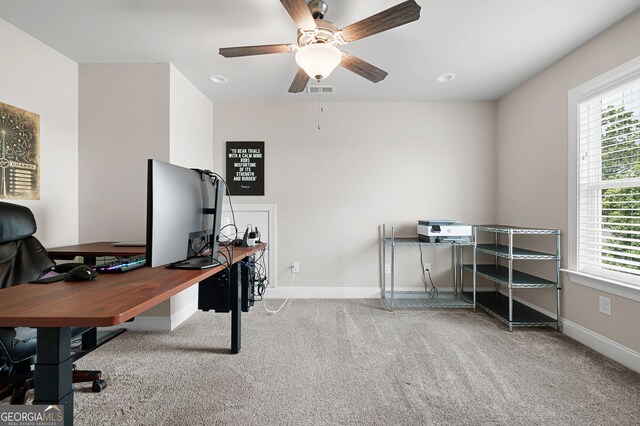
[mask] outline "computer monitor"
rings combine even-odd
[[[202,269],[219,265],[218,256],[218,243],[225,186],[223,180],[213,177],[210,172],[185,168],[149,158],[148,163],[146,256],[146,265],[152,267],[163,265],[174,268],[189,269]]]

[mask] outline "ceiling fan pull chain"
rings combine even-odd
[[[321,130],[320,123],[320,114],[321,110],[320,101],[320,94],[318,91],[317,98],[317,129],[320,130]]]

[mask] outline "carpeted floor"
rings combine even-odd
[[[92,394],[87,387],[78,388],[76,397],[76,425],[300,425],[371,424],[542,425],[640,425],[640,375],[598,354],[550,328],[518,329],[510,334],[503,324],[481,312],[446,310],[388,312],[379,300],[292,300],[277,316],[267,314],[259,303],[247,314],[243,314],[242,352],[230,355],[230,315],[199,312],[171,333],[126,333],[79,361],[79,368],[100,368],[110,384],[101,394]],[[271,299],[268,304],[275,308],[279,303]]]

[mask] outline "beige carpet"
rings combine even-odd
[[[237,356],[229,353],[229,314],[197,313],[172,333],[126,333],[78,362],[80,368],[101,368],[110,384],[101,394],[92,394],[85,386],[76,393],[76,425],[199,425],[220,424],[239,425],[430,424],[489,425],[640,425],[640,375],[600,355],[550,328],[507,330],[505,326],[482,312],[447,310],[388,312],[379,300],[292,300],[278,315],[268,315],[259,304],[243,317],[243,348]],[[280,303],[270,300],[269,305],[274,308]]]

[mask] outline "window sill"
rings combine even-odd
[[[574,283],[598,290],[619,296],[628,299],[640,302],[640,287],[600,277],[585,273],[567,269],[561,269],[562,272],[566,272],[569,276],[570,280]]]

